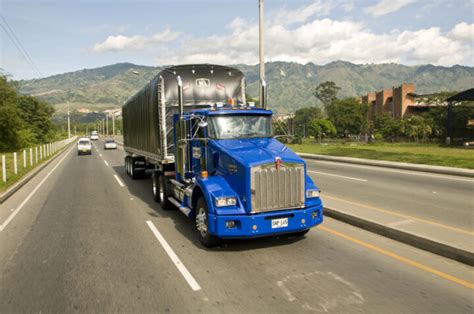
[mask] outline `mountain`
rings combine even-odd
[[[296,63],[284,62],[270,62],[266,64],[266,79],[268,87],[269,104],[273,110],[279,113],[286,113],[293,112],[302,107],[319,105],[312,93],[315,87],[320,83],[326,81],[333,81],[341,88],[339,97],[363,95],[367,93],[399,85],[404,82],[415,83],[416,93],[425,94],[443,91],[459,91],[474,87],[474,67],[456,65],[451,67],[445,67],[429,65],[413,66],[407,66],[393,63],[387,64],[370,64],[360,65],[342,61],[337,61],[324,65],[317,65],[310,63],[304,65]],[[40,79],[20,81],[20,93],[34,95],[54,104],[59,112],[65,112],[68,101],[71,110],[80,109],[100,110],[117,107],[142,87],[160,71],[161,67],[142,66],[129,63],[121,63],[93,69],[88,69],[62,74]],[[235,66],[245,73],[248,87],[247,92],[250,97],[258,97],[259,73],[259,65],[245,65],[241,64]]]

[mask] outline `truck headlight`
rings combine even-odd
[[[315,198],[320,197],[320,191],[316,189],[311,189],[313,190],[307,190],[306,193],[306,197],[309,198]]]
[[[235,206],[237,203],[236,197],[219,197],[221,198],[216,198],[216,206],[219,207],[231,206]]]

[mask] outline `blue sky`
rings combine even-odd
[[[258,0],[200,0],[110,1],[106,0],[86,1],[0,0],[1,45],[0,67],[16,79],[39,78],[38,74],[17,49],[5,30],[11,29],[42,75],[46,76],[121,62],[129,62],[146,65],[156,65],[203,62],[229,64],[241,63],[254,64],[258,62]],[[378,63],[395,62],[410,65],[428,63],[447,66],[458,64],[474,66],[474,3],[468,0],[265,0],[266,60],[324,64],[338,59],[358,63]]]

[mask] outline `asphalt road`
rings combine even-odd
[[[356,203],[384,209],[405,215],[412,216],[457,228],[474,231],[474,179],[470,178],[385,168],[324,161],[306,160],[310,175],[323,192],[323,198],[326,204],[333,202],[346,203],[350,205]]]
[[[177,210],[164,211],[152,200],[150,179],[133,181],[126,176],[123,167],[123,150],[103,151],[100,140],[92,156],[77,156],[72,149],[55,161],[0,207],[0,312],[40,312],[44,313],[97,312],[233,312],[267,313],[274,312],[394,313],[473,313],[474,268],[408,246],[327,218],[322,226],[311,230],[304,239],[271,238],[248,241],[232,241],[212,250],[203,248],[197,240],[193,223]],[[329,194],[332,186],[342,186],[341,181],[321,180],[320,186]],[[359,191],[354,181],[344,197],[351,197]]]

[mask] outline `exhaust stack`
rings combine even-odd
[[[179,114],[181,120],[183,118],[184,110],[184,106],[183,101],[184,103],[183,96],[183,85],[181,77],[178,74],[177,78],[178,92],[178,96]]]

